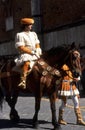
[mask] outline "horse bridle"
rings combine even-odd
[[[80,58],[80,53],[78,51],[74,50],[73,50],[71,54],[71,65],[73,69],[74,67],[74,71],[76,68],[75,64],[73,67],[72,59],[72,53],[74,57],[75,60],[76,58],[77,62]]]
[[[75,58],[80,58],[80,53],[79,52],[75,50],[71,50],[70,52],[69,50],[69,55],[66,56],[65,61],[69,56],[70,55],[71,60],[70,58],[71,61],[71,65],[73,69],[72,73],[73,72],[75,72],[73,71],[77,68],[73,66],[72,56],[73,54]],[[68,71],[72,71],[70,69],[68,70],[64,70],[67,72]],[[67,74],[71,79],[75,79],[71,77]]]

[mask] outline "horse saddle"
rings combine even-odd
[[[12,71],[19,72],[17,73],[22,73],[22,71],[21,66],[17,66],[15,65],[12,69]],[[30,73],[35,62],[33,61],[31,61],[30,64],[30,69],[29,71]]]

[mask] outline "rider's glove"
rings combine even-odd
[[[42,53],[42,52],[41,48],[36,48],[36,53],[39,57]]]
[[[32,55],[35,55],[35,51],[31,51]]]

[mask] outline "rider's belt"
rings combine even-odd
[[[63,82],[71,82],[68,80],[63,80]]]
[[[69,82],[71,84],[69,85],[74,85],[76,83],[74,81],[64,80],[62,81],[65,82]]]

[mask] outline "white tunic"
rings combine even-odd
[[[15,47],[17,48],[21,46],[23,46],[27,47],[32,51],[36,51],[36,47],[35,49],[36,44],[39,44],[40,42],[38,38],[36,33],[34,32],[28,31],[30,32],[21,32],[16,34],[15,41]],[[21,53],[20,53],[19,57],[15,59],[16,65],[20,65],[21,64],[25,61],[32,61],[37,59],[38,58],[34,55],[31,55],[23,52]]]

